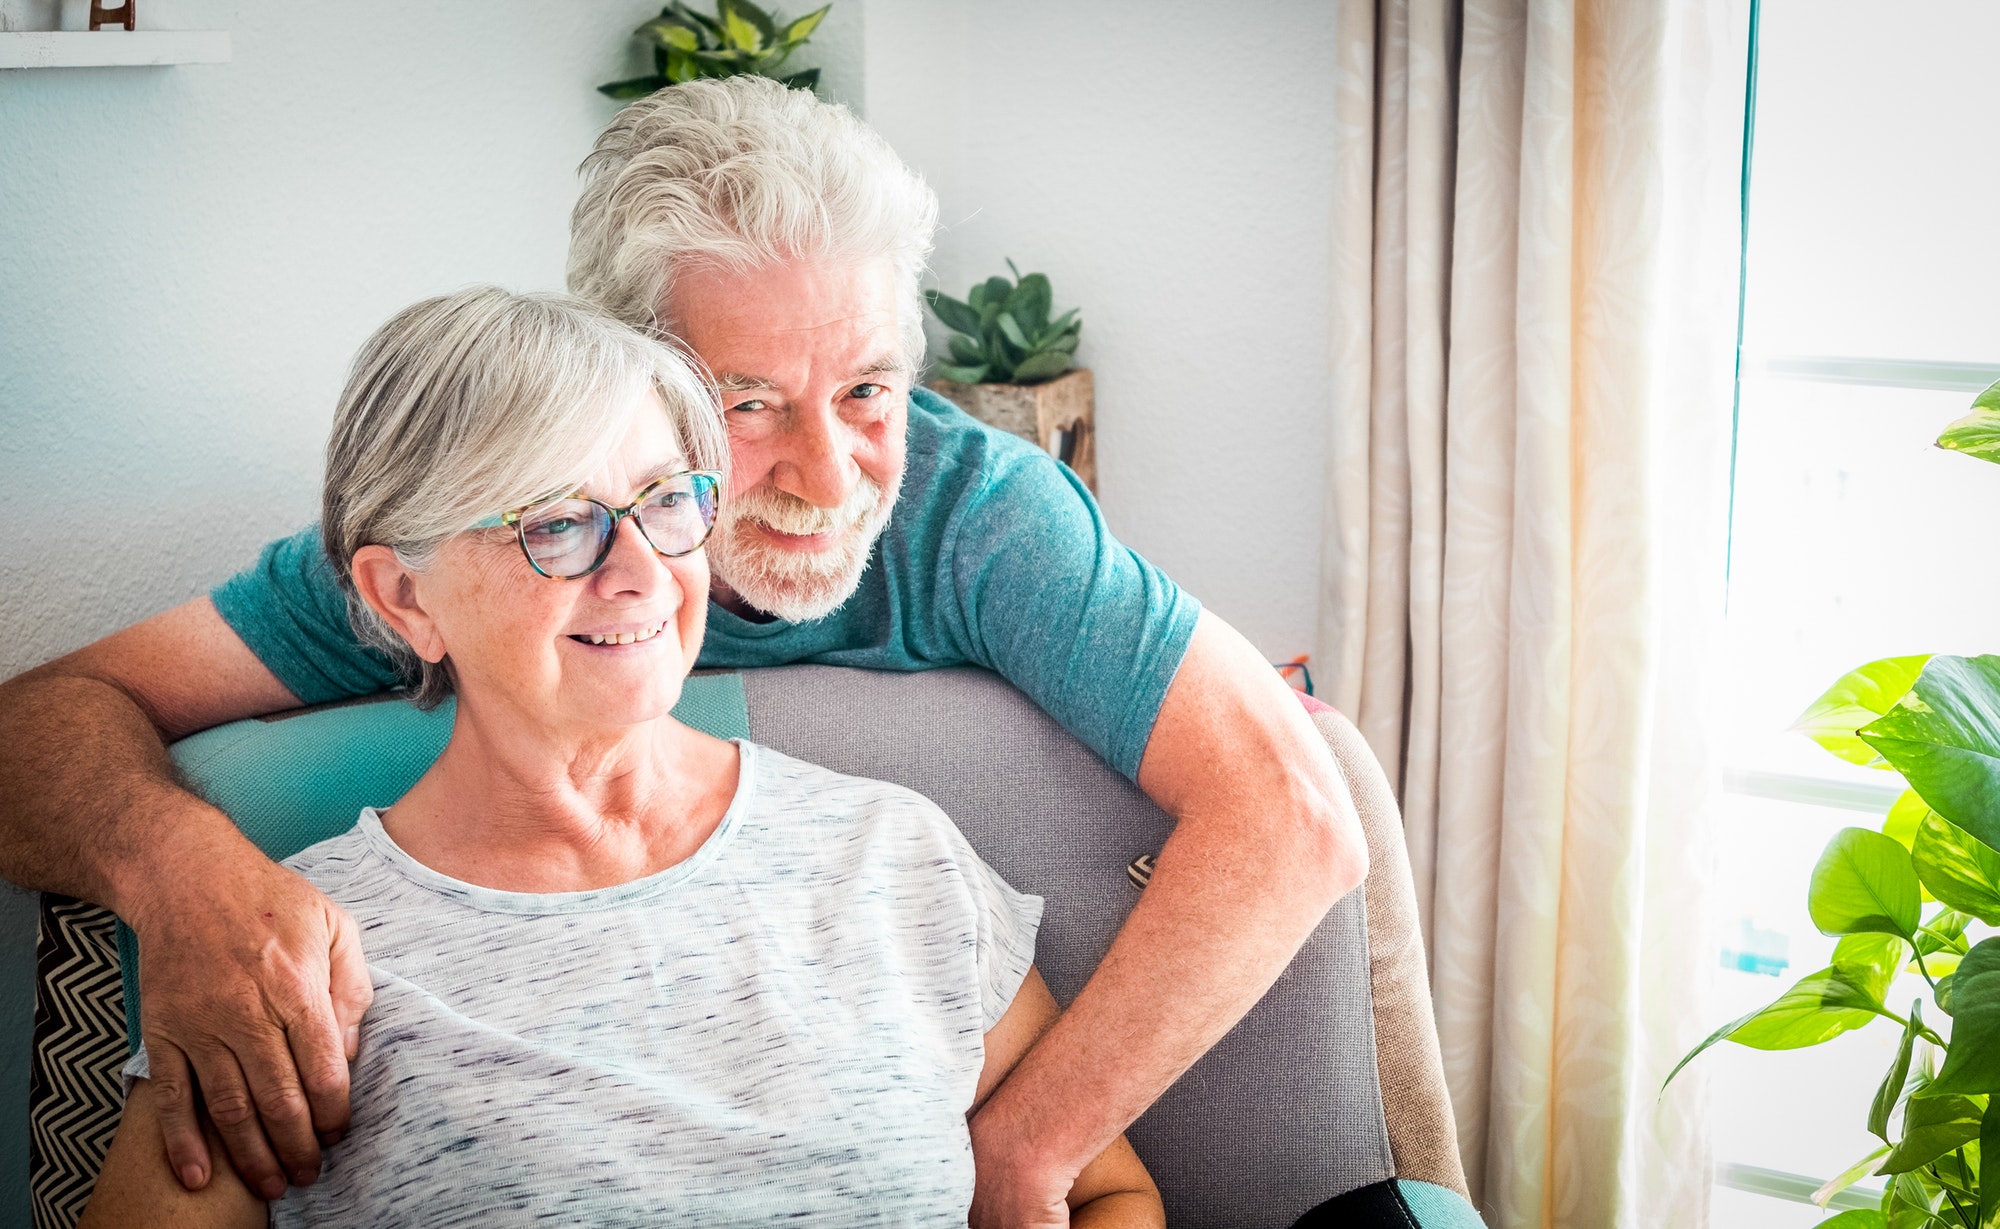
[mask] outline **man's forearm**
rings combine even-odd
[[[1060,1020],[1022,1060],[973,1120],[974,1144],[1010,1162],[1067,1171],[1103,1149],[1262,997],[1334,902],[1366,877],[1366,842],[1332,755],[1292,696],[1242,637],[1206,614],[1157,722],[1139,782],[1177,821],[1148,885],[1097,971]]]
[[[1327,840],[1311,835],[1308,824],[1244,825],[1226,817],[1187,817],[1175,829],[1138,904],[1083,992],[987,1102],[974,1129],[1033,1141],[1035,1151],[1055,1167],[1081,1164],[1119,1134],[1262,997],[1353,876],[1341,870]],[[1247,852],[1241,838],[1264,828],[1262,848]]]
[[[120,688],[93,678],[33,672],[0,686],[0,858],[0,876],[26,888],[58,892],[101,903],[126,916],[139,908],[169,851],[191,853],[200,848],[244,850],[245,843],[228,818],[178,785],[159,733],[141,707]]]

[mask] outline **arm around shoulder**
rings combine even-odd
[[[164,741],[216,723],[294,706],[297,701],[204,598],[180,606],[0,685],[0,874],[21,885],[94,900],[115,910],[140,936],[145,1040],[156,1062],[152,1096],[176,1172],[211,1173],[211,1158],[196,1124],[192,1069],[240,1171],[261,1186],[311,1180],[320,1163],[316,1132],[340,1132],[348,1119],[343,1037],[351,1038],[372,993],[350,919],[299,876],[264,857],[222,813],[177,784]]]

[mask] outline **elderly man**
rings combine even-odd
[[[1130,778],[1177,820],[1149,887],[1089,985],[974,1118],[978,1224],[1044,1223],[1080,1171],[1261,996],[1326,910],[1366,874],[1363,838],[1332,759],[1289,692],[1248,643],[1113,537],[1074,476],[1028,445],[982,427],[913,382],[922,344],[918,279],[935,227],[936,199],[878,136],[844,110],[755,78],[677,86],[626,108],[599,138],[574,218],[570,286],[625,318],[674,332],[705,362],[721,389],[734,472],[710,549],[714,577],[703,665],[734,667],[808,661],[905,670],[970,662],[998,670]],[[190,1189],[210,1173],[194,1088],[246,1182],[269,1197],[316,1177],[321,1143],[347,1123],[347,1064],[370,992],[353,923],[300,876],[263,858],[222,814],[175,784],[161,742],[226,720],[383,689],[400,681],[390,661],[357,639],[315,528],[268,546],[257,564],[216,591],[8,682],[0,711],[0,786],[11,816],[0,835],[0,871],[14,881],[104,902],[141,937],[145,1037],[170,1161]]]

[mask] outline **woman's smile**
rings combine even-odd
[[[658,636],[674,619],[675,615],[670,614],[661,619],[644,625],[624,625],[600,631],[572,634],[567,637],[571,640],[591,647],[619,648],[648,642]]]

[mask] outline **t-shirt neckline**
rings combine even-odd
[[[483,911],[537,915],[591,912],[614,908],[670,891],[712,864],[730,841],[754,795],[756,746],[745,739],[732,739],[740,754],[736,790],[719,824],[695,852],[679,863],[635,880],[599,888],[559,893],[528,893],[493,888],[462,881],[427,866],[402,849],[385,830],[376,807],[363,807],[357,825],[370,849],[403,878],[432,893]]]

